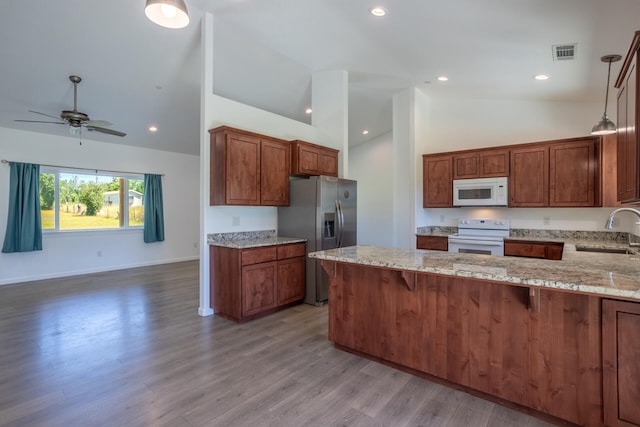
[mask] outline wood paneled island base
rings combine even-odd
[[[601,297],[541,288],[534,299],[530,297],[530,287],[478,279],[408,271],[322,260],[322,265],[330,277],[329,300],[329,338],[338,348],[380,361],[414,374],[445,383],[558,424],[573,424],[591,426],[603,426]]]

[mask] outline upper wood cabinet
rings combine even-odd
[[[322,146],[299,140],[291,141],[291,174],[296,175],[313,176],[324,175],[338,177],[338,158],[339,150],[337,150]]]
[[[508,184],[509,198],[509,207],[515,207],[527,206],[530,207],[544,207],[548,205],[549,151],[548,146],[527,146],[522,148],[515,148],[511,150],[510,159],[510,175]]]
[[[592,207],[600,205],[599,192],[598,165],[597,151],[599,146],[599,136],[563,143],[557,143],[549,145],[549,206],[560,207]]]
[[[454,168],[453,179],[481,178],[488,177],[504,177],[509,175],[509,150],[499,150],[490,149],[486,150],[477,150],[462,154],[457,154],[453,156],[453,166]]]
[[[618,200],[627,203],[634,203],[640,201],[640,143],[638,131],[638,99],[638,81],[639,77],[638,62],[638,57],[640,50],[640,31],[637,30],[625,59],[615,85],[619,90],[617,97],[617,184]]]
[[[527,145],[511,149],[511,170],[509,182],[509,207],[588,207],[601,206],[599,164],[600,166],[600,137],[594,136]]]
[[[289,204],[289,187],[290,151],[289,142],[270,137],[224,126],[209,130],[211,139],[210,180],[210,205],[285,206]]]
[[[423,207],[427,208],[434,207],[453,207],[453,158],[451,154],[440,155],[439,153],[432,155],[423,155]]]

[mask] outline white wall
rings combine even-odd
[[[0,284],[14,283],[18,282],[171,262],[198,258],[198,228],[198,182],[199,157],[140,148],[114,143],[102,143],[83,139],[81,146],[77,138],[54,136],[4,128],[0,128],[0,154],[2,158],[13,161],[126,172],[163,174],[163,189],[165,228],[165,242],[144,244],[142,230],[43,233],[43,250],[37,252],[0,254]],[[7,218],[9,182],[9,166],[3,163],[0,167],[0,243],[4,240]]]
[[[358,181],[358,205],[357,228],[358,244],[389,246],[393,246],[393,175],[391,166],[393,153],[393,134],[390,132],[386,134],[354,147],[349,150],[349,161],[350,178]]]

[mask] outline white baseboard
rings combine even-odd
[[[0,286],[3,285],[16,284],[28,282],[65,277],[111,271],[157,265],[174,263],[179,262],[195,260],[199,260],[199,256],[188,257],[166,260],[146,262],[136,263],[123,265],[111,266],[104,268],[97,268],[53,273],[34,276],[27,276],[3,280],[0,280]]]

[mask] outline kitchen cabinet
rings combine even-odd
[[[614,86],[618,88],[617,101],[617,186],[618,200],[627,203],[640,202],[640,141],[638,137],[638,126],[640,125],[638,115],[638,85],[639,73],[637,65],[640,52],[640,31],[637,31],[625,58],[619,75]]]
[[[448,251],[448,236],[436,236],[418,235],[417,238],[416,248],[419,249],[437,250],[442,251]]]
[[[604,299],[602,303],[602,319],[603,399],[604,421],[607,426],[640,426],[640,383],[638,379],[640,375],[640,322],[640,304],[629,302]]]
[[[430,155],[423,155],[423,207],[427,208],[436,207],[453,207],[453,158],[451,154],[434,154]]]
[[[509,150],[481,149],[483,150],[476,150],[462,154],[457,154],[453,156],[453,162],[454,170],[453,179],[483,178],[486,177],[504,177],[509,175]]]
[[[237,322],[241,322],[270,313],[303,300],[305,289],[305,243],[294,243],[290,244],[264,246],[243,249],[215,246],[210,246],[210,266],[211,306],[216,314]]]
[[[538,143],[526,144],[512,148],[510,157],[511,163],[509,186],[509,207],[590,207],[601,206],[600,175],[601,154],[600,149],[600,137],[575,138]]]
[[[543,207],[548,205],[549,172],[549,151],[547,146],[528,146],[520,148],[512,148],[510,157],[509,196],[509,207],[519,207],[523,206],[532,207]]]
[[[314,176],[324,175],[338,177],[338,158],[339,150],[337,150],[322,146],[299,140],[291,141],[291,175]]]
[[[516,240],[504,239],[504,256],[510,256],[547,259],[552,260],[561,260],[564,246],[564,243],[560,242],[551,242],[522,240]]]
[[[209,130],[211,140],[210,205],[279,206],[285,206],[289,204],[290,147],[288,142],[274,138],[224,126]]]
[[[591,137],[580,140],[572,140],[568,142],[549,144],[549,206],[558,207],[592,207],[600,205],[599,194],[598,166],[597,149],[600,137]]]

